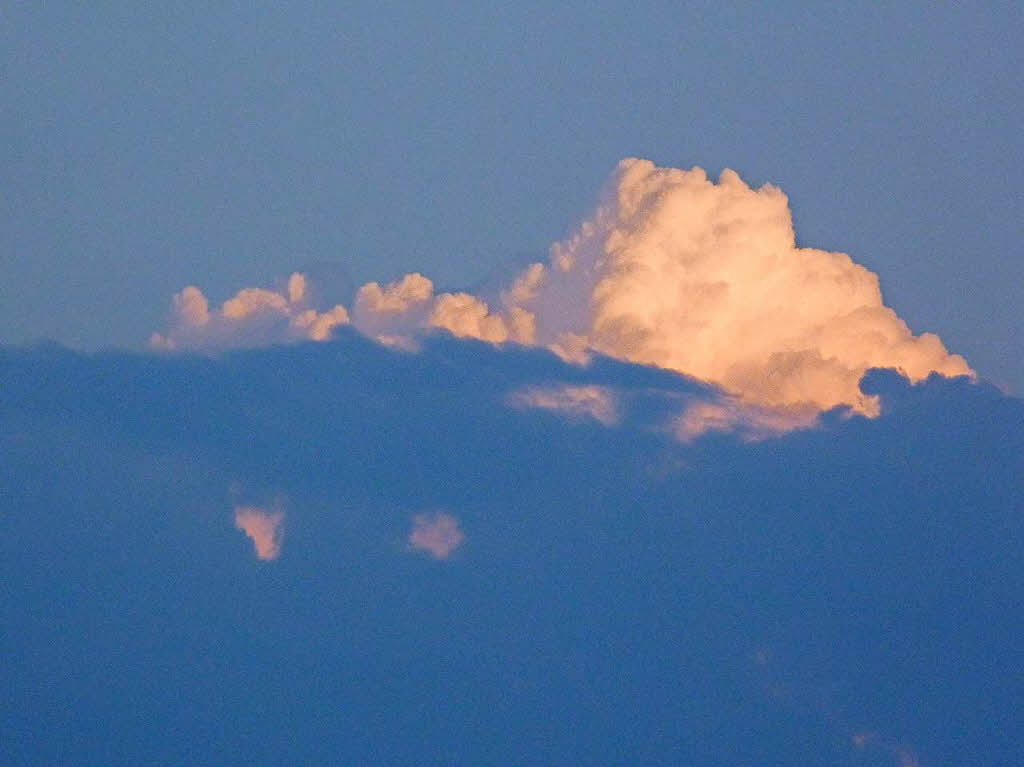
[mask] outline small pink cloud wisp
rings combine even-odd
[[[252,540],[257,557],[262,560],[267,561],[276,559],[280,555],[283,538],[283,530],[284,512],[280,510],[274,511],[267,511],[257,506],[236,506],[235,511],[235,527],[242,531]]]
[[[408,538],[408,544],[411,549],[424,551],[430,554],[434,559],[447,559],[455,549],[459,547],[465,539],[465,535],[460,529],[457,521],[452,515],[445,513],[421,514],[414,517],[412,530]]]

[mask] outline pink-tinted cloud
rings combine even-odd
[[[754,442],[781,435],[794,430],[813,428],[818,422],[818,411],[814,406],[769,407],[748,403],[737,397],[724,397],[716,400],[695,400],[688,404],[681,414],[673,420],[671,430],[680,441],[688,443],[709,432],[736,433],[746,441]]]
[[[417,273],[409,273],[401,279],[383,286],[375,282],[366,283],[358,290],[354,310],[354,324],[364,334],[390,344],[396,339],[408,339],[409,335],[434,328],[444,329],[457,336],[473,338],[498,344],[508,341],[531,343],[533,339],[532,315],[515,306],[508,307],[505,311],[494,312],[482,299],[464,292],[435,294],[433,282]],[[399,346],[410,346],[409,341],[405,340]]]
[[[152,348],[166,350],[186,349],[201,350],[264,345],[301,340],[323,341],[331,337],[334,328],[349,323],[348,311],[340,304],[322,312],[307,304],[307,280],[301,273],[293,273],[282,290],[271,290],[260,288],[244,288],[223,303],[218,311],[211,311],[209,301],[199,288],[190,285],[174,296],[168,328],[162,333],[153,333],[149,342]]]
[[[236,528],[244,532],[252,541],[256,555],[259,559],[267,561],[277,559],[280,554],[283,541],[285,512],[279,508],[269,510],[256,506],[236,506],[234,518]]]
[[[512,406],[527,409],[541,409],[558,413],[572,419],[593,419],[606,426],[615,425],[619,420],[619,409],[616,393],[607,387],[594,385],[554,385],[550,386],[531,386],[516,391],[509,395],[507,402]]]
[[[425,552],[434,558],[439,560],[446,559],[465,541],[465,535],[461,530],[457,520],[451,515],[443,512],[434,514],[421,514],[414,517],[413,522],[413,528],[408,537],[408,544],[411,549]]]

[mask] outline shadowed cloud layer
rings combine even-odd
[[[673,764],[705,765],[820,764],[1009,764],[1019,761],[1021,590],[1024,404],[984,385],[934,375],[915,385],[893,371],[872,370],[861,384],[882,410],[873,420],[836,409],[820,416],[817,427],[758,441],[716,432],[679,442],[680,415],[702,407],[711,421],[750,404],[677,373],[594,355],[586,367],[566,363],[547,351],[426,335],[416,355],[383,346],[348,328],[339,328],[333,341],[203,355],[75,354],[57,347],[0,351],[0,625],[0,758],[10,764],[160,763]],[[277,551],[273,505],[237,503],[235,487],[253,498],[288,498],[287,554],[265,567],[231,525],[235,507],[264,556]]]

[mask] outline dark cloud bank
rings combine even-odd
[[[580,369],[539,350],[505,350],[444,337],[427,339],[418,354],[390,350],[344,329],[333,342],[227,353],[217,358],[74,353],[57,347],[0,350],[0,760],[5,764],[392,764],[948,765],[1018,763],[1022,704],[1024,403],[963,379],[931,378],[913,387],[893,372],[870,371],[861,387],[882,397],[884,414],[876,419],[828,412],[820,428],[752,442],[722,433],[682,444],[662,428],[683,401],[718,396],[702,384],[659,370],[600,359]],[[621,411],[617,422],[510,404],[516,390],[564,384],[616,392]],[[238,506],[275,508],[285,521],[279,556],[260,560],[232,516]],[[411,528],[443,519],[441,559],[408,543]]]

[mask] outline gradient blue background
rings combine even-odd
[[[171,293],[196,282],[214,299],[321,261],[342,263],[356,283],[419,269],[447,287],[470,284],[507,259],[523,254],[541,256],[585,214],[617,159],[636,154],[670,166],[734,167],[752,184],[772,181],[790,194],[800,243],[844,251],[880,274],[886,298],[916,331],[934,330],[987,378],[1024,392],[1022,222],[1022,9],[1015,3],[934,4],[666,3],[274,3],[169,3],[5,3],[0,15],[0,343],[52,338],[78,347],[139,346],[162,324]]]

